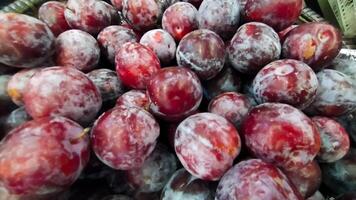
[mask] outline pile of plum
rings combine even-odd
[[[303,0],[112,0],[108,2],[97,0],[69,0],[65,2],[51,1],[40,6],[37,18],[21,14],[1,13],[0,18],[0,192],[0,200],[230,200],[321,200],[331,197],[341,200],[356,199],[356,62],[341,57],[342,36],[339,30],[326,22],[318,22],[295,25],[303,7]]]

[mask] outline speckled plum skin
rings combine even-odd
[[[297,109],[286,104],[276,103],[265,103],[253,108],[244,121],[242,129],[247,147],[259,158],[267,162],[273,163],[277,166],[290,170],[306,165],[313,161],[320,149],[320,136],[317,129],[309,118]]]
[[[219,180],[224,173],[232,166],[234,160],[240,152],[241,146],[241,141],[238,132],[234,126],[224,118],[218,115],[210,113],[199,113],[189,117],[179,124],[176,130],[174,144],[176,153],[184,168],[193,175],[204,180],[214,181]]]
[[[223,70],[216,76],[212,79],[208,81],[204,82],[205,96],[208,100],[210,100],[215,97],[225,92],[239,92],[241,88],[241,78],[239,74],[229,66],[225,66]]]
[[[138,107],[143,108],[141,109],[149,110],[150,102],[150,100],[146,92],[147,91],[139,90],[130,90],[122,95],[117,99],[116,106]]]
[[[0,185],[6,189],[11,194],[15,194],[21,196],[28,196],[45,195],[58,192],[63,190],[72,184],[79,176],[89,159],[89,138],[81,126],[70,120],[62,117],[48,118],[48,117],[27,122],[10,132],[0,143]]]
[[[303,0],[247,0],[244,11],[244,15],[245,20],[249,21],[253,21],[260,22],[267,24],[272,27],[277,31],[281,31],[296,22],[301,13],[303,6]]]
[[[169,33],[164,30],[160,29],[155,29],[147,32],[141,37],[140,42],[142,44],[148,47],[154,51],[161,62],[161,63],[166,65],[170,63],[175,57],[176,49],[176,44],[174,39]]]
[[[244,119],[247,115],[250,109],[252,109],[252,105],[247,97],[242,94],[237,93],[233,92],[228,92],[219,95],[213,99],[211,101],[208,108],[209,112],[225,117],[228,120],[236,126],[234,127],[239,127]]]
[[[176,41],[180,41],[184,36],[193,31],[197,29],[198,29],[198,22],[197,17],[198,11],[194,6],[189,3],[183,2],[179,2],[174,4],[167,8],[163,15],[162,20],[162,26],[164,30],[165,30],[169,33],[174,37]]]
[[[83,73],[73,68],[55,67],[49,67],[51,68],[46,68],[35,74],[30,80],[25,89],[24,98],[24,104],[27,111],[34,119],[49,116],[63,116],[84,124],[91,122],[95,117],[101,107],[102,101],[100,93],[94,83]]]
[[[151,112],[160,117],[166,120],[171,121],[178,121],[184,118],[197,110],[202,100],[203,94],[201,83],[196,75],[190,70],[186,68],[180,67],[168,67],[160,70],[156,75],[152,77],[147,86],[147,93],[151,101],[150,108]]]
[[[41,68],[34,68],[32,69],[24,69],[18,72],[12,76],[7,85],[7,92],[8,94],[11,98],[14,103],[19,106],[23,105],[23,97],[25,90],[25,88],[28,83],[30,79],[33,75],[41,70]]]
[[[123,0],[110,0],[111,4],[119,11],[121,11],[123,7]]]
[[[160,68],[160,64],[159,59],[153,51],[149,48],[139,43],[135,42],[128,42],[123,45],[117,52],[115,58],[116,70],[117,74],[125,85],[131,88],[136,89],[146,89],[146,85],[153,75],[154,75],[158,72]]]
[[[82,71],[89,71],[95,68],[99,62],[100,56],[100,49],[98,44],[95,38],[89,34],[83,31],[79,30],[69,30],[64,32],[57,37],[56,42],[56,54],[55,58],[57,66],[66,66],[75,68]]]
[[[302,196],[305,198],[307,198],[313,195],[319,189],[321,182],[321,175],[322,177],[321,170],[319,164],[315,161],[312,162],[298,169],[290,170],[286,169],[282,170],[289,179],[294,185]]]
[[[200,6],[198,12],[197,16],[200,29],[208,29],[218,34],[222,39],[226,40],[231,39],[234,34],[235,34],[238,27],[239,22],[240,18],[240,6],[239,1],[233,0],[222,0],[218,1],[214,0],[204,0]]]
[[[319,191],[318,191],[310,197],[305,200],[325,200],[325,199],[321,192]]]
[[[171,153],[163,146],[157,145],[156,149],[155,149],[143,164],[141,168],[137,169],[129,170],[125,172],[127,177],[128,183],[131,187],[141,192],[149,193],[153,192],[157,192],[161,190],[166,184],[177,168],[177,161],[175,155]]]
[[[317,77],[313,70],[307,65],[300,61],[288,59],[273,62],[269,64],[260,70],[254,79],[253,84],[253,91],[255,99],[260,103],[271,102],[276,102],[285,103],[293,106],[300,109],[303,109],[309,106],[314,100],[316,96],[318,87],[319,85]]]
[[[208,80],[214,77],[223,69],[225,61],[225,45],[222,39],[215,33],[209,30],[205,29],[201,29],[192,32],[186,35],[180,42],[177,48],[176,56],[178,65],[189,68],[197,74],[200,79],[204,80]]]
[[[26,15],[11,13],[0,13],[0,38],[1,42],[0,47],[0,63],[2,63],[9,66],[21,68],[30,68],[37,67],[47,60],[50,57],[54,54],[54,35],[44,22],[32,17]]]
[[[346,75],[342,73],[335,70],[325,69],[317,73],[317,77],[319,81],[319,86],[317,91],[317,95],[314,101],[308,109],[307,107],[307,112],[314,114],[331,117],[344,115],[352,111],[356,108],[356,87],[353,83],[352,79]]]
[[[104,1],[90,0],[68,0],[64,14],[65,14],[65,18],[67,22],[72,29],[79,29],[94,35],[99,33],[103,29],[108,26],[112,24],[113,19],[112,18],[112,11],[109,7]]]
[[[123,26],[119,26],[115,25],[114,26],[110,26],[103,29],[99,34],[97,38],[97,40],[102,51],[107,58],[111,63],[115,63],[115,56],[118,50],[119,49],[127,42],[138,42],[136,34],[132,29]]]
[[[195,200],[213,200],[214,196],[208,183],[191,175],[190,173],[183,168],[177,171],[173,174],[168,182],[162,191],[161,200],[180,200],[184,199]]]
[[[167,1],[157,0],[123,0],[123,7],[122,11],[125,18],[126,18],[130,25],[132,25],[136,30],[141,31],[146,31],[155,28],[161,18],[164,11],[167,6]]]
[[[273,164],[266,163],[261,160],[257,159],[253,159],[251,160],[243,161],[236,165],[232,168],[224,175],[220,181],[217,189],[216,194],[215,200],[229,200],[252,199],[256,199],[275,200],[280,199],[297,200],[301,200],[303,199],[293,186],[286,176],[277,168]]]
[[[239,28],[227,47],[227,52],[229,61],[232,66],[238,71],[245,74],[255,74],[263,67],[273,61],[279,59],[281,52],[281,46],[279,38],[277,33],[270,27],[264,24],[257,22],[251,22],[243,25]]]
[[[326,162],[331,163],[341,159],[347,154],[350,148],[350,141],[349,136],[343,126],[336,121],[332,119],[325,117],[313,117],[312,120],[318,129],[320,134],[321,140],[321,148],[317,158],[321,162]]]
[[[54,35],[57,36],[61,33],[70,29],[70,28],[64,16],[64,12],[66,8],[66,6],[64,3],[55,1],[50,1],[41,5],[41,6],[38,11],[38,18],[47,24],[48,26],[51,30]]]
[[[322,176],[323,182],[327,187],[328,188],[332,190],[336,195],[351,191],[356,191],[356,149],[351,149],[347,155],[342,159],[333,163],[323,164],[321,166],[323,177]]]
[[[109,69],[96,69],[87,74],[88,78],[93,81],[94,85],[95,84],[99,90],[101,94],[102,100],[105,101],[115,100],[121,95],[124,93],[124,87],[120,79],[117,77],[116,72]]]
[[[312,23],[302,24],[290,31],[288,35],[283,44],[283,57],[302,61],[317,71],[325,67],[325,65],[330,63],[339,53],[342,45],[342,41],[341,32],[331,25],[326,23],[318,22],[314,22]]]
[[[159,136],[160,130],[159,126],[153,116],[143,109],[136,107],[130,107],[120,106],[106,112],[101,116],[99,118],[95,123],[91,134],[92,146],[95,153],[101,161],[112,168],[119,170],[129,170],[141,167],[154,149],[156,145],[156,140]]]

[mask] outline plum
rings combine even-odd
[[[160,191],[166,184],[169,179],[176,170],[177,166],[177,161],[174,154],[170,153],[165,147],[158,144],[156,148],[146,160],[140,168],[136,169],[132,169],[125,172],[127,177],[128,184],[133,188],[141,192],[149,193],[156,192]]]
[[[48,116],[64,116],[83,124],[90,123],[95,117],[101,107],[102,101],[100,93],[98,89],[92,81],[83,73],[73,68],[55,67],[49,67],[51,68],[46,68],[38,72],[31,78],[26,87],[23,100],[27,112],[35,119]]]
[[[19,107],[11,112],[7,117],[4,125],[6,132],[10,132],[13,129],[32,119],[31,117],[26,111],[24,107]]]
[[[314,100],[316,96],[318,87],[319,86],[318,79],[316,75],[312,69],[307,65],[300,61],[288,59],[273,62],[269,64],[260,70],[254,79],[253,84],[253,90],[255,98],[259,103],[272,102],[277,102],[289,104],[299,109],[303,109],[309,106]]]
[[[25,87],[26,87],[30,79],[33,75],[41,70],[41,68],[34,68],[32,69],[24,69],[18,72],[12,76],[7,85],[7,92],[9,96],[10,96],[12,100],[16,105],[20,106],[24,104],[23,100],[23,96],[25,91]]]
[[[167,9],[164,13],[162,19],[162,25],[163,29],[167,31],[169,33],[174,37],[176,41],[180,41],[184,36],[193,31],[197,29],[198,29],[198,24],[197,15],[198,11],[194,6],[189,3],[181,2],[179,2],[174,4],[167,8]]]
[[[310,118],[309,118],[303,113],[290,105],[278,103],[266,103],[255,107],[250,112],[243,123],[243,134],[247,147],[259,158],[263,160],[274,164],[285,169],[291,170],[299,168],[312,162],[317,155],[320,149],[320,136],[317,129]]]
[[[281,52],[281,46],[278,35],[272,28],[264,24],[257,22],[251,22],[243,25],[239,28],[229,44],[227,48],[228,59],[233,68],[244,74],[255,74],[263,67],[273,61],[279,59]]]
[[[115,56],[118,50],[119,49],[127,42],[138,42],[136,34],[132,29],[123,26],[119,26],[115,25],[113,26],[109,26],[105,28],[98,34],[97,39],[98,42],[101,49],[103,53],[111,63],[115,63]]]
[[[64,3],[56,1],[49,1],[43,4],[42,4],[38,11],[38,18],[41,20],[46,23],[51,30],[54,35],[57,36],[63,32],[64,32],[70,29],[70,28],[65,18],[64,13],[66,6]]]
[[[151,102],[150,106],[150,110],[156,115],[166,120],[171,121],[178,121],[184,118],[197,110],[202,100],[203,94],[201,83],[196,75],[190,70],[186,68],[180,67],[168,67],[160,70],[157,74],[152,77],[147,86],[147,93]]]
[[[219,180],[224,173],[232,166],[234,160],[240,152],[241,148],[241,141],[238,132],[234,126],[224,118],[218,115],[210,113],[198,113],[187,118],[178,125],[175,135],[174,144],[176,153],[184,168],[193,175],[204,180],[214,181]]]
[[[213,193],[208,183],[209,182],[204,181],[193,176],[187,171],[184,168],[177,171],[173,174],[168,182],[162,191],[161,200],[180,200],[184,199],[195,200],[214,200]]]
[[[315,115],[315,114],[324,116],[335,117],[350,113],[352,111],[356,108],[356,85],[353,85],[352,79],[348,76],[342,73],[335,70],[325,69],[317,73],[317,77],[319,82],[319,86],[317,91],[317,95],[314,102],[306,110],[306,112]]]
[[[281,43],[283,44],[286,38],[290,32],[292,30],[297,27],[299,26],[297,25],[292,25],[287,28],[279,32],[278,33]]]
[[[123,7],[123,0],[110,0],[111,4],[119,11],[121,11]]]
[[[146,86],[151,77],[158,73],[160,66],[159,58],[156,55],[151,49],[143,45],[136,42],[126,42],[117,52],[115,58],[116,67],[116,71],[118,76],[122,81],[124,85],[134,89],[146,89]]]
[[[98,44],[94,37],[87,33],[83,31],[79,30],[69,30],[64,32],[57,37],[56,42],[56,58],[55,58],[57,66],[63,66],[72,67],[82,71],[89,71],[95,68],[99,62],[100,56],[100,49]]]
[[[209,112],[220,115],[226,118],[227,119],[237,127],[240,127],[241,124],[244,119],[247,115],[250,109],[252,109],[252,106],[248,98],[242,94],[237,93],[233,92],[228,92],[219,95],[212,100],[211,101],[208,108]]]
[[[146,110],[149,110],[150,102],[150,100],[146,92],[141,90],[130,90],[122,95],[117,99],[116,106],[123,106],[134,107],[138,107],[142,108]]]
[[[39,66],[54,54],[54,47],[55,43],[53,34],[45,23],[35,18],[23,14],[7,13],[0,13],[0,63],[2,63],[9,66],[21,68],[31,68]]]
[[[221,38],[225,40],[229,40],[235,34],[238,27],[239,22],[240,18],[240,6],[239,1],[235,0],[222,0],[218,1],[214,0],[204,0],[200,6],[198,12],[197,16],[200,29],[208,29],[218,34]]]
[[[135,107],[118,106],[106,112],[102,115],[99,118],[94,124],[91,135],[92,145],[94,152],[103,163],[115,169],[124,170],[129,170],[142,167],[145,161],[154,149],[156,145],[156,140],[159,136],[160,130],[159,126],[153,116],[143,109]]]
[[[290,32],[285,40],[283,44],[283,50],[282,50],[284,58],[294,59],[302,61],[307,64],[312,68],[317,71],[323,68],[333,60],[337,56],[341,49],[342,41],[341,32],[331,25],[323,22],[314,22],[300,25],[292,30]]]
[[[312,162],[298,169],[289,170],[287,169],[282,170],[285,174],[298,190],[303,197],[307,198],[311,196],[316,193],[321,183],[321,170],[319,164],[315,161]]]
[[[267,24],[272,27],[277,31],[281,31],[296,22],[301,13],[303,6],[303,0],[287,0],[289,1],[283,0],[247,0],[244,11],[244,19],[247,21],[252,21],[261,22]]]
[[[320,134],[321,140],[321,147],[320,151],[318,155],[318,160],[321,162],[326,162],[331,163],[341,159],[347,154],[350,148],[350,141],[349,136],[343,126],[336,121],[332,119],[325,117],[313,117],[312,120],[315,125],[318,129]]]
[[[215,200],[228,200],[251,199],[278,199],[299,200],[303,199],[293,186],[286,176],[277,168],[273,164],[266,163],[261,160],[257,159],[253,159],[249,160],[243,161],[236,165],[227,172],[222,178],[219,183],[216,194]]]
[[[205,29],[201,29],[192,32],[186,35],[180,42],[177,48],[176,56],[178,65],[189,68],[197,74],[200,79],[204,80],[208,80],[214,77],[223,69],[225,61],[225,45],[222,39],[215,33],[209,30]]]
[[[114,19],[112,19],[113,15],[110,5],[103,1],[93,0],[68,0],[64,14],[67,22],[72,29],[78,29],[89,33],[94,35],[98,34],[101,30],[110,25],[111,25]]]
[[[4,138],[0,144],[0,185],[6,189],[11,194],[22,196],[39,196],[56,193],[62,191],[73,183],[79,176],[89,159],[89,138],[86,130],[76,123],[68,119],[61,117],[46,117],[27,122],[12,131]]]
[[[204,85],[205,92],[205,97],[209,100],[223,93],[228,92],[239,92],[241,88],[241,79],[240,75],[229,66],[225,66],[223,69],[217,76],[210,80],[205,82]]]
[[[330,65],[331,68],[338,71],[343,73],[351,78],[355,86],[356,84],[356,59],[351,59],[341,51],[338,57],[335,58]]]
[[[170,63],[175,57],[176,49],[176,44],[173,37],[167,32],[165,30],[159,29],[155,29],[147,32],[141,37],[140,42],[142,44],[150,48],[154,51],[161,62],[161,63],[166,65]]]
[[[356,191],[356,149],[351,149],[349,153],[343,158],[340,160],[333,163],[322,164],[321,166],[323,178],[323,183],[333,192],[337,194],[341,194],[347,192]]]
[[[96,85],[100,92],[102,97],[102,100],[105,101],[115,100],[124,93],[124,88],[122,83],[120,79],[117,78],[116,72],[108,69],[96,69],[87,74],[88,78],[92,80],[92,82]]]

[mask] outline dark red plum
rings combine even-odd
[[[70,29],[70,28],[65,18],[64,13],[66,6],[64,3],[55,1],[50,1],[41,5],[41,6],[38,11],[38,18],[41,20],[46,23],[51,30],[54,35],[57,36],[63,32],[64,32]]]
[[[138,107],[143,108],[141,109],[149,110],[150,104],[150,100],[146,92],[147,91],[139,90],[130,90],[122,95],[117,99],[116,106]]]

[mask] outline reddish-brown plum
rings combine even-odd
[[[326,23],[320,22],[316,22],[312,23],[308,23],[300,25],[292,30],[290,32],[285,40],[283,44],[283,57],[302,61],[307,64],[315,70],[320,70],[332,61],[338,54],[341,48],[342,40],[340,31],[331,25]]]
[[[240,127],[241,124],[244,119],[247,115],[252,106],[248,98],[242,94],[237,93],[233,92],[228,92],[219,95],[213,99],[211,101],[208,108],[209,112],[225,117],[228,120],[236,126],[234,127]]]
[[[289,179],[294,185],[300,193],[304,198],[307,198],[313,195],[319,189],[321,182],[321,170],[318,163],[314,161],[304,166],[297,169],[290,170],[286,169],[282,170]]]
[[[152,77],[147,86],[147,92],[151,101],[150,110],[156,115],[166,120],[174,121],[178,121],[189,115],[197,110],[202,100],[203,94],[201,83],[198,78],[193,72],[186,68],[180,67],[168,67],[160,70],[156,75]]]
[[[38,67],[40,65],[54,54],[54,35],[44,22],[32,17],[26,15],[11,13],[1,13],[0,16],[0,63],[13,67],[26,68]]]
[[[321,192],[319,191],[318,191],[310,197],[305,200],[325,200],[325,199]]]
[[[153,116],[143,109],[136,107],[130,107],[120,106],[108,111],[101,115],[94,125],[91,136],[93,150],[101,161],[112,168],[120,170],[129,170],[141,167],[147,158],[155,148],[157,139],[160,132],[159,126]]]
[[[356,191],[356,149],[351,149],[349,153],[342,159],[333,163],[323,164],[321,165],[323,177],[322,178],[323,182],[333,193],[337,194],[341,194],[346,192],[355,191]]]
[[[313,70],[307,65],[300,61],[288,59],[273,62],[269,64],[260,70],[254,79],[253,84],[253,90],[255,99],[260,103],[271,102],[276,102],[285,103],[293,106],[300,109],[303,109],[309,106],[314,100],[316,96],[318,87],[319,85],[317,77]]]
[[[75,68],[82,71],[89,71],[96,67],[99,61],[100,57],[100,49],[98,44],[94,37],[87,33],[83,31],[79,30],[70,30],[65,32],[64,32],[57,37],[56,42],[56,64],[59,66],[66,66]]]
[[[167,8],[167,9],[164,13],[162,19],[162,27],[176,39],[174,40],[180,41],[184,36],[193,31],[197,29],[198,29],[197,13],[198,13],[197,9],[192,5],[188,3],[183,2],[179,2],[174,4]]]
[[[278,59],[281,53],[281,46],[278,35],[272,28],[264,24],[257,22],[251,22],[243,25],[239,28],[229,44],[227,48],[227,52],[229,61],[232,66],[237,70],[242,73],[247,74],[254,74],[258,72],[261,68],[273,61]]]
[[[277,31],[280,31],[290,26],[295,22],[296,22],[298,18],[301,13],[303,6],[303,0],[247,0],[244,11],[245,20],[250,21],[255,21],[264,23],[272,27]]]
[[[217,76],[210,80],[205,82],[204,84],[205,92],[205,97],[209,100],[225,92],[239,92],[241,88],[241,78],[239,74],[230,67],[229,66],[225,66],[224,68]]]
[[[30,80],[25,89],[24,98],[24,104],[27,111],[34,119],[49,116],[63,116],[84,124],[91,122],[95,117],[101,107],[102,101],[100,93],[94,83],[83,73],[73,68],[55,67],[49,67],[51,68],[46,68],[35,74]]]
[[[169,33],[164,30],[160,29],[155,29],[145,33],[140,39],[140,43],[148,47],[154,51],[160,60],[162,64],[169,64],[175,57],[176,48],[176,44],[174,39]]]
[[[160,67],[160,63],[158,58],[154,52],[149,48],[141,44],[134,42],[128,42],[123,45],[117,52],[115,57],[116,69],[117,74],[125,85],[131,88],[136,89],[146,89],[146,85],[153,75],[154,75],[159,71]]]
[[[122,83],[120,79],[117,78],[116,72],[109,69],[96,69],[87,74],[88,78],[92,80],[92,82],[96,85],[99,90],[101,94],[103,102],[104,101],[115,100],[121,95],[124,93],[124,88]]]
[[[119,11],[121,11],[123,7],[123,0],[110,0],[111,4]]]
[[[286,38],[290,32],[292,30],[297,27],[299,26],[297,25],[292,25],[287,28],[279,32],[278,33],[281,43],[283,44]]]
[[[55,1],[50,1],[41,5],[41,6],[38,11],[38,18],[47,24],[48,26],[51,30],[54,35],[57,36],[61,33],[70,29],[70,28],[64,17],[64,12],[66,8],[66,6],[64,3]]]
[[[66,21],[72,29],[78,29],[89,33],[94,35],[99,33],[103,29],[108,26],[112,24],[113,20],[112,17],[113,13],[108,4],[103,1],[93,0],[68,0],[65,12],[64,11]]]
[[[200,29],[192,32],[186,35],[180,42],[177,48],[176,56],[178,65],[189,68],[197,74],[200,79],[204,80],[208,80],[214,77],[223,69],[225,61],[225,45],[222,39],[215,33],[209,30],[205,29]]]
[[[241,146],[240,138],[238,132],[234,126],[224,118],[218,115],[210,113],[199,113],[189,117],[179,124],[176,130],[174,144],[176,153],[184,168],[193,175],[201,179],[212,181],[219,180],[224,173],[233,165],[233,160],[237,157],[240,152]]]
[[[286,104],[276,103],[265,103],[253,108],[246,118],[243,124],[243,132],[247,147],[259,158],[267,162],[273,163],[277,166],[290,170],[307,165],[314,160],[320,149],[320,136],[317,129],[310,118],[297,109]]]
[[[184,199],[195,200],[213,200],[214,198],[213,192],[209,186],[209,183],[197,178],[193,176],[187,171],[184,168],[177,171],[173,174],[168,182],[162,191],[161,200],[180,200]]]
[[[336,121],[332,119],[324,117],[313,117],[312,120],[318,129],[320,134],[321,140],[321,148],[317,158],[319,161],[331,163],[341,159],[347,154],[350,148],[350,141],[349,136],[343,126]]]
[[[13,194],[24,196],[31,195],[44,195],[58,192],[63,190],[72,184],[79,176],[89,159],[89,138],[85,131],[81,126],[70,120],[62,117],[54,118],[43,118],[27,122],[9,133],[0,144],[0,185]]]
[[[158,145],[156,148],[146,160],[140,168],[136,169],[129,170],[125,172],[127,177],[128,183],[131,187],[141,192],[149,193],[153,192],[157,192],[161,190],[165,186],[169,179],[176,170],[177,166],[177,161],[174,154],[171,153],[163,146]]]
[[[243,161],[236,165],[232,168],[224,175],[220,181],[217,189],[216,194],[215,200],[229,200],[252,199],[280,200],[284,199],[293,200],[299,200],[303,199],[300,195],[294,188],[292,184],[284,174],[277,168],[271,164],[263,162],[262,160],[256,159],[251,160]]]
[[[141,109],[149,110],[150,102],[150,100],[146,92],[147,91],[139,90],[130,90],[122,95],[117,99],[116,106],[138,107],[143,108]]]
[[[336,116],[340,116],[348,113],[352,111],[356,108],[356,85],[354,85],[352,79],[346,75],[338,71],[329,69],[325,69],[316,74],[319,82],[319,86],[317,92],[315,100],[308,109],[306,110],[312,114],[318,114],[323,116],[327,116],[331,117]]]
[[[225,40],[231,39],[231,37],[235,34],[238,27],[239,22],[240,18],[240,6],[239,1],[235,0],[218,0],[220,1],[212,0],[204,0],[200,6],[198,12],[197,16],[200,29],[208,29],[216,33]]]
[[[32,119],[31,117],[26,111],[24,107],[19,107],[11,112],[7,117],[5,123],[4,122],[5,131],[8,132],[26,122],[31,120]]]
[[[123,0],[123,7],[122,11],[124,16],[129,23],[131,25],[137,30],[142,31],[146,31],[154,28],[157,27],[157,26],[166,6],[166,1],[156,0]]]
[[[25,87],[26,87],[30,79],[33,75],[41,70],[41,68],[34,68],[32,69],[25,69],[18,72],[12,76],[7,85],[7,92],[8,94],[11,98],[14,103],[19,106],[23,105],[23,96],[25,91]]]
[[[132,29],[122,26],[110,26],[105,28],[98,34],[97,40],[100,46],[103,53],[111,63],[115,63],[115,56],[118,50],[127,42],[136,42],[138,41],[136,35],[136,34]]]

